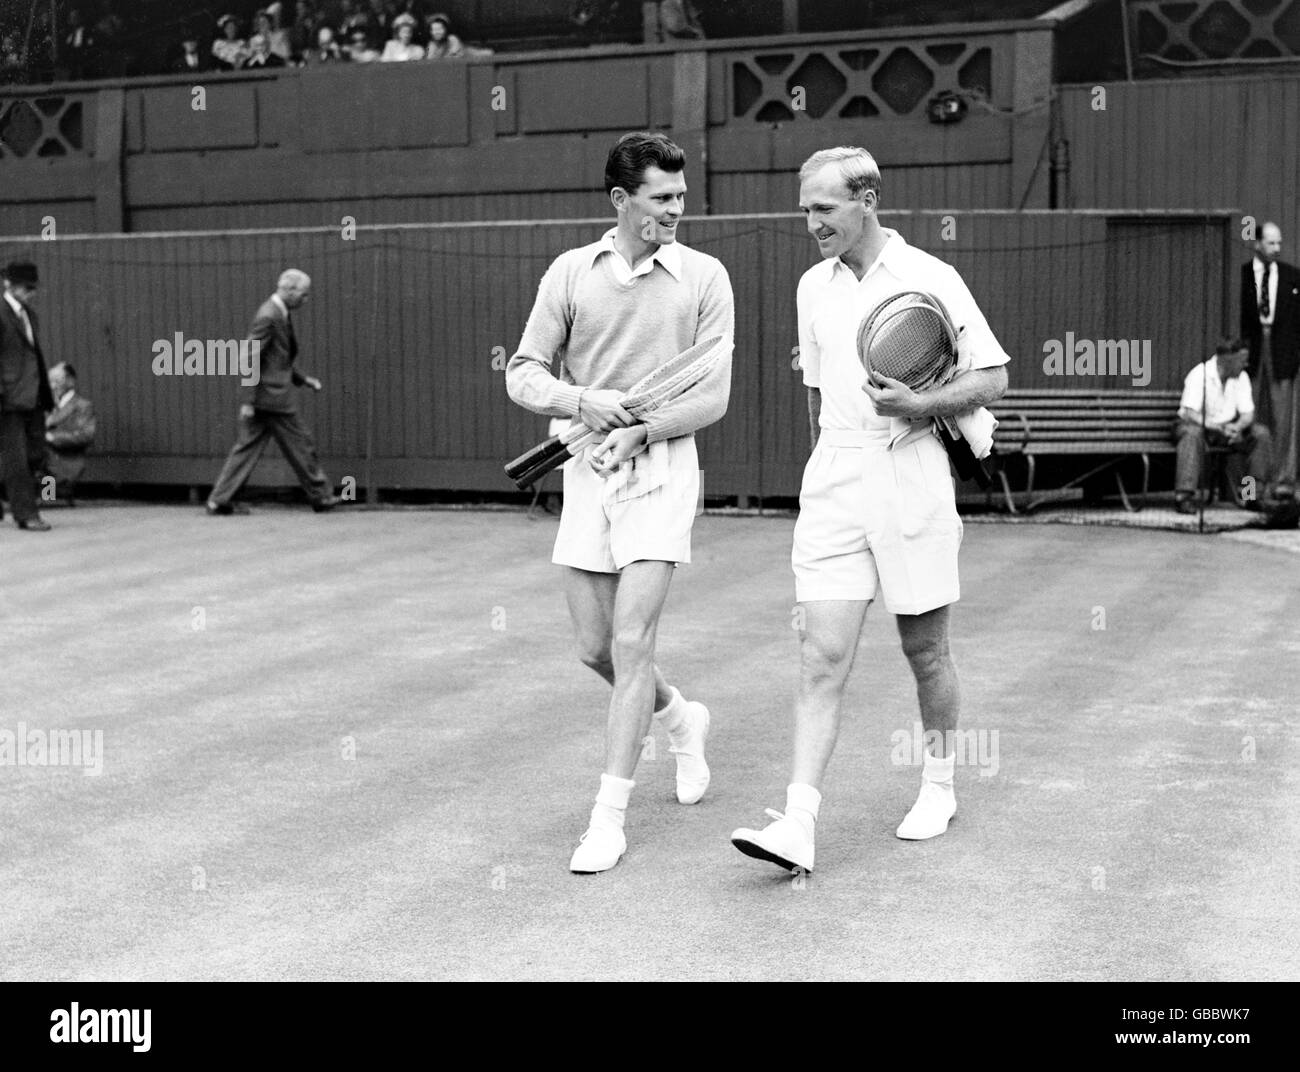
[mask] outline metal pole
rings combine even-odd
[[[369,360],[370,372],[367,378],[365,469],[366,505],[378,504],[378,492],[374,485],[373,461],[374,457],[375,398],[376,390],[375,378],[379,366],[377,341],[380,298],[380,258],[383,247],[382,242],[375,250],[373,269],[373,286],[371,308],[372,313],[369,337],[372,349]]]
[[[1120,7],[1122,26],[1126,74],[1127,81],[1133,81],[1133,63],[1128,4],[1128,0],[1121,0]]]
[[[1198,476],[1203,479],[1208,451],[1207,435],[1208,425],[1208,369],[1203,366],[1200,447],[1200,463]],[[1204,521],[1205,509],[1211,489],[1207,488],[1204,497],[1200,499],[1198,515],[1198,534],[1204,534],[1205,528]],[[1202,340],[1208,336],[1208,301],[1204,297],[1202,303]],[[1203,274],[1204,286],[1208,288],[1209,272]],[[1210,226],[1210,217],[1207,216],[1205,222],[1207,234]]]

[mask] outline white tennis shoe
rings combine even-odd
[[[627,849],[626,838],[622,830],[601,826],[591,826],[583,836],[570,861],[570,869],[572,873],[586,874],[599,873],[613,868]]]
[[[812,872],[814,860],[814,839],[799,821],[773,809],[765,809],[767,815],[775,820],[760,831],[744,828],[736,829],[731,836],[731,841],[736,848],[747,856],[771,862],[792,871],[797,869]]]
[[[678,801],[683,804],[695,804],[702,798],[708,787],[711,775],[704,754],[704,745],[710,726],[710,713],[702,703],[691,701],[686,703],[682,726],[669,734],[670,744],[669,750],[676,758],[676,789]]]
[[[896,831],[897,838],[907,840],[926,840],[946,833],[949,822],[956,813],[955,795],[951,785],[943,785],[924,779],[915,803]]]

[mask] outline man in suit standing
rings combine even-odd
[[[1253,259],[1243,266],[1241,276],[1241,335],[1249,345],[1251,361],[1248,371],[1255,386],[1257,420],[1273,429],[1275,448],[1275,495],[1279,498],[1294,498],[1297,478],[1297,437],[1300,432],[1300,397],[1295,388],[1300,361],[1300,269],[1279,259],[1283,237],[1277,224],[1267,221],[1260,230]]]
[[[3,270],[4,292],[0,305],[0,472],[18,528],[30,531],[48,531],[50,527],[39,515],[34,474],[42,467],[45,455],[44,414],[54,406],[39,340],[38,323],[30,304],[39,283],[36,265],[25,261],[14,261]]]
[[[240,433],[206,503],[209,515],[247,514],[248,509],[231,501],[250,476],[272,436],[276,439],[317,513],[331,509],[341,501],[332,494],[332,487],[319,464],[311,433],[298,414],[293,389],[305,385],[319,392],[322,388],[321,381],[298,370],[294,364],[298,351],[291,313],[307,300],[312,280],[300,270],[287,269],[280,275],[276,291],[259,308],[250,329],[250,339],[259,349],[259,378],[257,384],[241,386],[239,415]]]
[[[46,473],[54,478],[56,501],[71,506],[75,505],[76,484],[85,468],[85,455],[92,443],[96,432],[96,420],[91,402],[77,392],[76,370],[69,363],[61,363],[50,369],[49,382],[56,407],[45,418],[47,448]]]

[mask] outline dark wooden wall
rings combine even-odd
[[[336,229],[62,239],[51,242],[0,240],[0,261],[24,254],[39,263],[43,284],[39,299],[49,359],[72,361],[100,415],[100,431],[87,480],[209,485],[235,432],[237,385],[233,378],[154,376],[152,346],[157,339],[239,339],[282,268],[296,265],[314,277],[313,298],[297,319],[303,366],[323,379],[326,391],[302,399],[331,477],[355,476],[360,486],[510,491],[500,464],[538,439],[547,423],[508,402],[500,366],[517,344],[543,270],[560,251],[596,239],[610,222],[601,219],[560,222],[366,227],[349,241]],[[1151,338],[1155,360],[1151,389],[1175,387],[1232,318],[1226,258],[1235,220],[1226,215],[1015,212],[891,213],[883,222],[960,269],[1012,359],[1014,386],[1129,386],[1112,378],[1049,380],[1042,371],[1044,341],[1056,338]],[[723,260],[736,290],[737,332],[732,404],[725,421],[701,434],[701,454],[710,496],[791,496],[807,451],[804,393],[791,356],[797,341],[794,296],[798,277],[818,258],[800,217],[785,215],[698,218],[688,221],[682,240]],[[259,483],[293,484],[288,469],[269,453]]]
[[[393,64],[210,75],[199,86],[179,77],[33,88],[0,88],[0,234],[39,234],[48,216],[61,234],[337,225],[345,215],[367,224],[480,220],[580,218],[604,213],[603,166],[609,146],[625,130],[668,129],[688,153],[692,212],[720,214],[794,210],[793,173],[810,153],[831,144],[866,144],[890,173],[886,204],[896,208],[1046,207],[1046,170],[1036,167],[1047,130],[1052,31],[1047,22],[1004,23],[713,41],[670,47],[617,47],[494,56],[463,62]],[[961,122],[942,126],[927,121],[926,104],[941,90],[978,91],[979,102]]]
[[[1282,257],[1295,262],[1300,225],[1300,73],[1239,78],[1182,79],[1175,81],[1116,83],[1105,86],[1105,110],[1094,109],[1094,86],[1068,86],[1060,88],[1061,129],[1069,144],[1070,164],[1062,207],[1082,208],[1169,209],[1237,208],[1260,223],[1270,219],[1280,223],[1287,241]],[[1244,243],[1235,252],[1244,261],[1250,254]]]

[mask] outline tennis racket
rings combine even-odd
[[[874,371],[919,392],[943,385],[952,379],[957,370],[957,332],[946,309],[938,298],[925,292],[913,291],[893,295],[879,303],[860,323],[857,340],[859,357],[868,376]],[[937,432],[959,476],[964,480],[974,480],[983,488],[991,484],[988,474],[950,418],[936,419]]]
[[[683,394],[709,375],[719,363],[724,353],[724,335],[715,335],[695,344],[638,381],[626,392],[621,404],[634,417],[641,418]],[[505,466],[505,472],[520,490],[524,490],[547,473],[580,453],[598,433],[578,422],[561,436],[554,436],[514,459]]]

